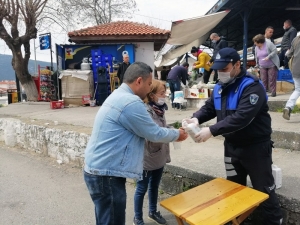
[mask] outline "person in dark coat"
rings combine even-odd
[[[292,25],[292,21],[290,20],[286,20],[284,23],[284,24],[283,28],[285,32],[282,38],[281,45],[281,52],[279,56],[281,63],[281,65],[283,65],[285,69],[289,69],[288,62],[289,61],[286,55],[289,53],[287,53],[291,46],[291,44],[293,40],[297,35],[297,30]]]
[[[189,119],[184,119],[183,122],[198,124],[202,124],[216,117],[218,122],[208,127],[203,127],[195,136],[198,143],[207,141],[210,137],[222,135],[225,139],[224,144],[224,160],[227,179],[245,186],[247,185],[247,176],[249,175],[251,181],[254,189],[266,193],[270,197],[261,204],[264,218],[263,225],[278,225],[282,224],[282,213],[277,196],[275,192],[276,187],[272,173],[272,154],[273,142],[271,139],[272,128],[271,127],[271,118],[268,112],[269,108],[267,103],[268,99],[263,85],[256,76],[249,74],[241,66],[240,56],[234,48],[224,48],[219,51],[219,54],[213,64],[212,69],[217,69],[219,73],[219,82],[215,85],[212,95],[198,111],[193,114],[193,118]]]
[[[129,55],[125,54],[123,56],[123,63],[120,64],[117,72],[117,77],[119,78],[120,82],[121,85],[123,82],[123,78],[125,73],[127,69],[130,65],[129,59]]]
[[[171,94],[172,108],[176,108],[179,109],[180,105],[178,103],[174,103],[173,104],[175,91],[180,91],[181,83],[182,82],[185,86],[187,85],[188,75],[188,70],[189,64],[186,62],[185,62],[180,66],[175,66],[169,73],[167,78],[167,82],[169,83]]]
[[[207,64],[212,65],[212,64],[216,58],[217,55],[220,50],[226,47],[228,47],[228,43],[223,37],[221,38],[217,33],[213,33],[210,35],[210,39],[212,43],[212,48],[214,49],[213,54],[213,55],[209,61],[208,60]],[[214,81],[216,82],[218,78],[218,71],[216,70],[214,70]]]

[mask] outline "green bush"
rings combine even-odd
[[[181,127],[181,123],[177,121],[173,124],[173,126],[174,128],[179,129]]]

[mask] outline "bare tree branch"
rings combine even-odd
[[[129,18],[136,8],[136,4],[135,0],[67,0],[65,1],[60,1],[60,6],[64,12],[72,11],[72,13],[81,18],[84,18],[84,21],[89,22],[93,24],[100,24],[112,22],[111,21],[116,18]]]

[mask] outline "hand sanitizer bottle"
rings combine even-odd
[[[195,135],[199,132],[200,132],[201,129],[195,124],[193,123],[189,123],[191,124],[187,124],[185,127],[186,132],[189,134],[192,139],[196,142]]]
[[[272,167],[272,173],[274,178],[274,182],[276,186],[276,190],[277,189],[279,188],[282,187],[282,172],[281,168],[280,168],[273,164]]]

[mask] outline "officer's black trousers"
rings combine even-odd
[[[261,204],[264,216],[264,225],[280,225],[282,218],[282,214],[278,199],[275,190],[274,177],[273,179],[271,164],[272,166],[272,140],[256,144],[240,147],[235,146],[225,140],[224,144],[225,148],[225,163],[227,179],[229,180],[246,186],[247,180],[247,175],[249,175],[253,188],[262,192],[269,194],[269,198]]]

